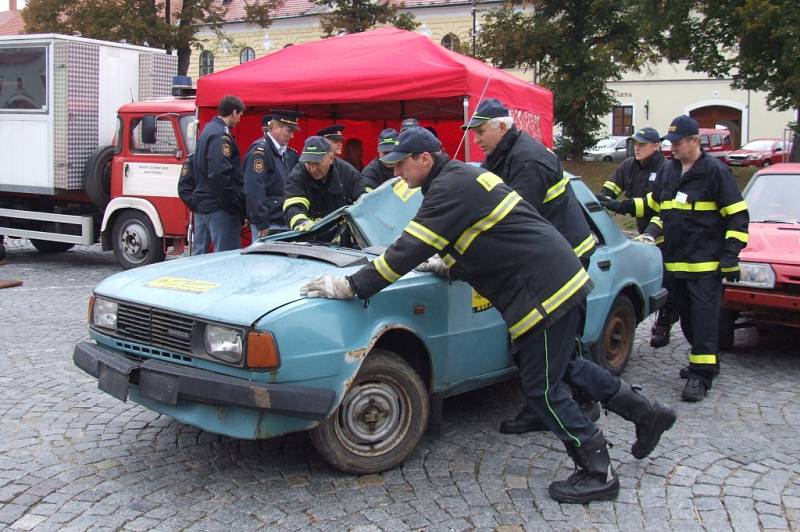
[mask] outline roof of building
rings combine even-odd
[[[24,31],[24,23],[21,12],[17,10],[13,10],[11,11],[6,11],[0,12],[0,35],[21,35]]]
[[[284,18],[315,14],[327,11],[327,9],[316,4],[312,1],[306,0],[285,0],[272,15],[273,18]],[[472,5],[472,0],[408,0],[404,1],[398,0],[388,0],[393,4],[407,8],[440,6],[453,5]],[[244,20],[246,0],[228,0],[227,4],[222,0],[217,0],[218,3],[226,4],[228,9],[225,18],[227,22],[234,22]]]

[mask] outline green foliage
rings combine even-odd
[[[399,29],[414,30],[419,24],[412,13],[399,11],[405,7],[402,3],[398,5],[386,1],[382,3],[378,0],[315,0],[316,5],[331,8],[331,12],[320,15],[321,24],[325,38],[342,33],[349,34],[363,32],[368,30],[379,24],[389,24]]]
[[[639,21],[650,4],[644,0],[535,0],[509,3],[490,12],[482,24],[478,55],[503,68],[523,67],[535,70],[540,84],[553,90],[555,122],[562,125],[564,135],[569,141],[568,148],[572,158],[581,158],[584,149],[596,143],[595,133],[616,101],[605,81],[619,79],[626,70],[637,70],[646,63],[657,60],[652,48],[647,45]]]
[[[214,0],[193,0],[173,1],[171,7],[180,6],[179,12],[171,12],[169,23],[165,17],[165,2],[152,0],[29,0],[22,13],[26,33],[60,33],[70,35],[77,34],[91,38],[178,50],[179,74],[187,74],[192,47],[202,47],[195,34],[201,26],[210,27],[217,35],[218,39],[227,39],[221,29],[227,8]],[[283,0],[254,0],[245,4],[245,22],[267,27],[271,24],[270,14]]]

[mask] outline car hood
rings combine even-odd
[[[243,251],[233,251],[180,259],[126,271],[108,277],[95,288],[95,294],[118,300],[164,309],[199,318],[246,326],[251,325],[267,312],[303,298],[299,292],[304,284],[317,276],[328,273],[342,275],[351,273],[367,261],[366,254],[351,250],[336,251],[342,257],[350,256],[355,259],[352,267],[340,267],[320,259],[280,254],[251,252],[259,243]],[[321,246],[313,246],[317,249],[329,249]]]
[[[792,224],[758,223],[750,223],[749,228],[749,234],[748,245],[740,252],[740,260],[744,261],[785,264],[800,264],[800,225]]]
[[[772,152],[768,150],[755,150],[743,149],[739,149],[734,151],[729,152],[729,155],[753,155],[751,154],[760,155],[770,155]]]

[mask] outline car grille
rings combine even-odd
[[[182,353],[191,354],[192,334],[195,322],[193,319],[155,309],[125,304],[119,304],[117,322],[117,336],[136,342],[151,346],[172,350]]]
[[[741,161],[745,160],[747,156],[745,155],[729,155],[729,159],[734,160]]]

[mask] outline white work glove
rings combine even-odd
[[[348,281],[345,277],[338,277],[331,275],[322,275],[305,284],[300,290],[301,295],[309,297],[322,297],[332,299],[352,299],[355,295]]]
[[[643,233],[633,238],[634,241],[644,244],[650,245],[654,245],[656,244],[655,240],[651,235],[646,233]]]
[[[437,275],[445,278],[449,276],[449,268],[442,260],[438,254],[432,256],[424,262],[418,265],[415,270],[422,272],[431,272]]]
[[[308,231],[313,227],[313,223],[315,223],[311,220],[307,220],[295,226],[294,230],[304,232]]]

